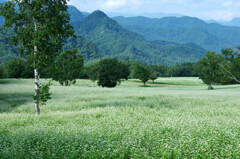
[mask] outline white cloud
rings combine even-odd
[[[234,4],[233,3],[232,1],[225,1],[223,2],[222,3],[223,7],[230,7]]]
[[[203,13],[204,16],[207,17],[209,18],[207,19],[213,19],[221,21],[227,21],[231,20],[234,16],[232,12],[228,10],[215,10],[211,11]]]
[[[108,10],[112,11],[112,10],[120,8],[125,6],[126,4],[126,0],[107,0],[102,6],[102,7],[104,10]]]

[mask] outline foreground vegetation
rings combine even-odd
[[[32,101],[33,85],[33,79],[23,79],[19,80],[11,79],[0,79],[0,158],[240,158],[240,128],[239,124],[240,118],[240,85],[220,86],[214,86],[216,90],[208,91],[206,86],[197,78],[160,78],[155,81],[155,84],[147,83],[147,87],[142,87],[141,81],[131,80],[123,83],[118,87],[110,89],[98,87],[97,84],[87,80],[77,80],[76,84],[69,87],[62,87],[56,82],[51,86],[52,98],[45,106],[42,106],[42,113],[38,116],[34,115],[34,111]]]

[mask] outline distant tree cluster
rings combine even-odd
[[[5,63],[0,66],[0,78],[33,78],[34,76],[32,72],[33,69],[32,64],[29,60],[21,59],[14,59],[10,61]]]
[[[196,77],[199,75],[195,72],[194,71],[195,67],[196,69],[196,63],[190,62],[184,62],[186,63],[178,64],[174,66],[169,67],[167,71],[166,76],[173,77]]]

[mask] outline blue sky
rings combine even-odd
[[[101,10],[105,12],[127,13],[134,14],[138,14],[140,15],[146,13],[175,13],[189,16],[196,17],[203,19],[208,20],[212,19],[220,21],[226,21],[230,20],[235,17],[240,17],[240,0],[70,0],[69,4],[76,6],[79,10],[84,11],[91,12],[95,10]]]

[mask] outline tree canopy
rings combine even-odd
[[[199,75],[203,82],[209,86],[208,89],[213,89],[212,84],[217,81],[218,81],[220,76],[224,74],[223,73],[220,67],[219,63],[221,63],[221,57],[220,55],[215,53],[216,52],[209,52],[205,55],[207,56],[203,58],[197,63],[197,68],[196,66],[195,70]]]
[[[233,83],[231,82],[235,81],[235,83],[240,83],[240,52],[239,54],[240,47],[238,47],[237,50],[234,50],[230,48],[223,49],[221,52],[222,57],[223,59],[221,63],[220,64],[221,69],[224,71],[225,75],[224,82]]]
[[[95,64],[91,67],[88,70],[89,78],[93,80],[94,81],[98,80],[98,85],[104,87],[114,87],[118,84],[117,83],[121,84],[121,79],[123,79],[127,80],[130,73],[128,66],[123,63],[118,61],[115,59],[105,59]]]
[[[53,76],[53,80],[59,81],[59,82],[61,85],[70,86],[70,85],[75,83],[77,78],[81,78],[80,77],[83,71],[83,58],[82,56],[77,54],[77,49],[72,49],[74,50],[67,50],[57,58],[57,59],[54,66]]]
[[[142,81],[145,86],[146,82],[150,79],[150,71],[145,67],[139,64],[138,63],[135,67],[135,76]]]

